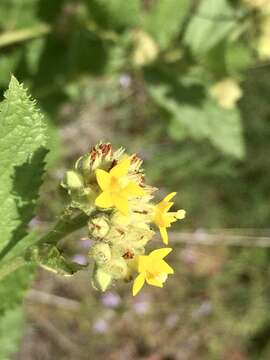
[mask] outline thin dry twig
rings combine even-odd
[[[74,300],[47,293],[38,290],[32,289],[27,293],[26,300],[37,303],[51,306],[59,308],[63,310],[71,311],[75,312],[79,312],[81,307],[80,308],[80,303]]]
[[[171,241],[176,244],[179,243],[185,243],[195,245],[218,245],[233,246],[256,247],[266,248],[270,247],[270,236],[258,236],[238,234],[228,234],[228,230],[224,229],[224,231],[209,232],[202,230],[198,230],[194,232],[171,232],[170,237]]]
[[[75,358],[79,358],[81,359],[83,358],[83,354],[79,346],[72,342],[71,339],[66,336],[59,330],[53,325],[54,324],[39,314],[38,316],[33,314],[32,315],[33,319],[35,316],[37,321],[37,325],[41,330],[45,331],[49,338],[58,346],[67,353],[72,354],[73,354]]]

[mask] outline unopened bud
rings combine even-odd
[[[96,244],[91,248],[90,252],[90,256],[92,256],[97,264],[99,265],[103,265],[110,261],[111,259],[111,251],[109,245],[101,242]]]
[[[92,284],[97,290],[106,291],[112,280],[112,275],[105,271],[104,269],[97,267],[94,271],[93,277]]]
[[[109,223],[107,217],[105,216],[100,216],[90,220],[89,225],[88,223],[90,233],[93,237],[102,239],[103,238],[107,235],[110,229]]]
[[[121,257],[114,259],[109,263],[109,269],[111,274],[114,279],[123,279],[127,276],[128,270],[127,264],[125,260]]]
[[[65,179],[63,183],[63,186],[71,190],[78,190],[83,188],[83,180],[81,176],[77,172],[73,171],[67,171]]]
[[[90,167],[90,158],[89,154],[87,154],[85,155],[80,157],[77,161],[75,165],[75,169],[81,173],[84,177],[88,177],[90,173],[91,168]]]

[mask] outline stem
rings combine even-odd
[[[0,48],[3,47],[14,44],[14,43],[23,42],[23,41],[32,39],[46,35],[51,32],[51,27],[47,24],[39,24],[34,27],[26,29],[23,29],[11,31],[6,32],[1,35],[0,36]]]
[[[53,229],[39,239],[32,245],[30,246],[43,244],[45,243],[50,244],[56,243],[63,238],[69,234],[81,228],[86,225],[88,220],[89,220],[89,216],[83,213],[80,213],[80,214],[72,218],[71,218],[67,216],[62,216],[56,224]]]
[[[71,218],[67,216],[62,216],[56,224],[53,229],[26,248],[24,248],[22,252],[12,258],[2,262],[0,266],[0,280],[12,272],[25,265],[29,263],[29,261],[25,259],[25,255],[28,249],[34,246],[45,244],[56,244],[60,240],[66,236],[79,229],[86,225],[89,218],[86,214],[80,212],[80,214]]]

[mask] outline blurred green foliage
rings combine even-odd
[[[131,151],[138,151],[143,158],[152,183],[166,190],[179,191],[179,205],[189,211],[185,227],[194,229],[212,227],[269,228],[270,128],[269,82],[270,72],[268,59],[260,57],[259,40],[262,22],[268,19],[267,11],[252,5],[252,1],[230,0],[58,0],[0,0],[0,85],[2,93],[6,89],[12,73],[29,87],[31,93],[37,100],[48,121],[49,143],[49,172],[41,196],[40,218],[53,221],[61,206],[57,185],[65,168],[91,145],[100,140],[109,140],[117,146],[124,145]],[[270,355],[268,342],[270,323],[268,308],[270,292],[267,282],[270,268],[269,251],[261,249],[237,249],[227,251],[226,264],[215,272],[197,276],[184,269],[175,286],[184,287],[174,296],[171,288],[172,307],[176,307],[175,303],[188,304],[191,297],[202,293],[215,304],[210,323],[204,326],[211,329],[211,339],[205,338],[204,359],[225,359],[226,346],[234,346],[238,339],[246,359],[267,359]],[[28,194],[26,201],[35,200],[34,194]],[[24,223],[30,219],[32,209]],[[12,318],[3,323],[14,322]]]

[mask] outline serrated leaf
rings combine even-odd
[[[161,48],[167,47],[172,39],[180,32],[182,23],[186,16],[189,4],[189,0],[158,0],[154,5],[152,9],[144,16],[143,23],[143,27],[144,31],[148,32],[157,42]]]
[[[225,38],[236,25],[237,23],[237,14],[227,0],[203,0],[198,7],[196,12],[191,19],[186,30],[184,38],[184,42],[192,51],[195,55],[207,52]]]
[[[241,118],[237,109],[231,110],[226,110],[218,106],[213,99],[207,96],[198,96],[197,102],[193,101],[189,102],[187,98],[181,98],[181,94],[195,93],[197,86],[191,86],[185,87],[179,83],[178,90],[170,85],[165,83],[149,87],[150,93],[155,101],[162,107],[168,111],[171,116],[171,124],[172,128],[168,133],[177,140],[182,140],[185,133],[196,139],[208,139],[216,147],[224,153],[241,159],[244,155],[244,146],[242,132]]]
[[[21,239],[26,233],[26,226],[33,216],[44,166],[44,160],[47,150],[45,149],[46,139],[46,129],[42,116],[36,107],[35,102],[30,99],[25,89],[18,82],[13,76],[8,90],[5,94],[5,99],[0,106],[0,212],[0,227],[1,231],[0,244],[1,257]]]
[[[36,266],[31,264],[28,264],[7,275],[0,283],[0,297],[1,301],[0,306],[0,360],[7,360],[16,350],[23,335],[24,319],[22,304],[25,293],[34,277]]]
[[[8,310],[14,308],[18,305],[21,304],[26,290],[28,289],[30,284],[33,279],[35,272],[36,266],[30,263],[28,265],[24,265],[13,272],[9,274],[2,279],[0,283],[0,297],[1,301],[0,306],[0,314],[4,313]]]

